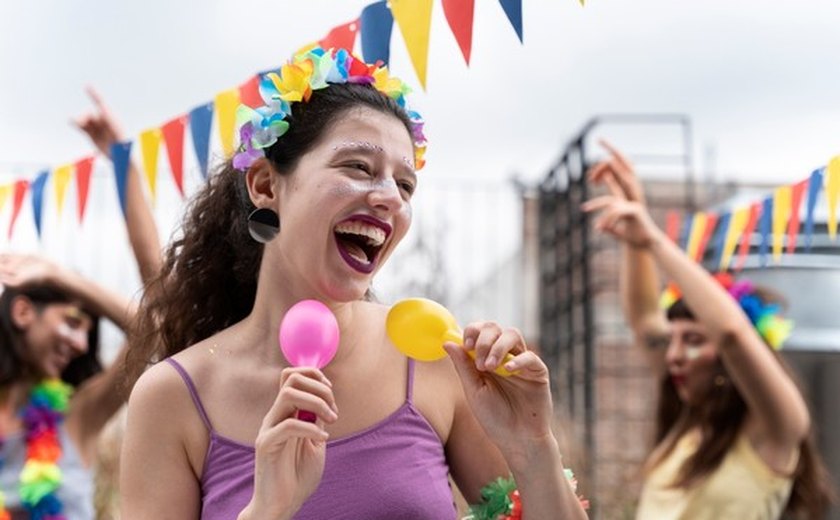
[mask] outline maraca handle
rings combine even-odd
[[[501,362],[494,371],[497,375],[508,377],[515,374],[515,372],[510,372],[503,366],[514,358],[513,354],[507,353]],[[474,360],[476,356],[475,350],[466,351],[473,360]]]
[[[443,341],[448,342],[452,342],[458,344],[459,346],[463,346],[463,333],[460,331],[449,330],[444,333]],[[498,375],[508,377],[515,373],[508,370],[503,366],[514,358],[513,354],[508,353],[494,371]],[[467,352],[472,359],[474,360],[476,356],[475,350],[468,350]]]
[[[302,421],[313,423],[315,423],[317,419],[317,415],[315,413],[303,410],[298,410],[297,414],[297,418]]]

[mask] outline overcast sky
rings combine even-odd
[[[671,0],[590,0],[583,9],[576,0],[524,0],[524,45],[519,44],[497,1],[477,1],[472,65],[466,68],[437,1],[434,5],[427,91],[412,97],[428,121],[429,155],[428,178],[502,178],[516,172],[527,178],[540,178],[566,142],[591,115],[610,112],[663,112],[688,114],[694,123],[696,167],[708,168],[708,149],[714,149],[712,165],[725,176],[795,180],[840,151],[840,3],[834,1],[784,2],[761,0],[678,2]],[[235,86],[256,71],[279,65],[300,44],[322,37],[329,28],[354,18],[369,1],[331,0],[222,0],[184,1],[40,0],[0,4],[0,174],[33,175],[39,166],[52,166],[77,158],[91,148],[66,122],[89,107],[82,88],[89,82],[99,88],[133,136],[211,99],[218,91]],[[392,44],[392,69],[412,84],[418,85],[396,27]]]
[[[466,67],[437,0],[434,6],[426,93],[417,88],[409,102],[425,116],[429,148],[414,213],[434,217],[421,225],[451,241],[442,247],[448,254],[450,280],[470,285],[507,260],[516,249],[520,235],[512,197],[498,186],[514,174],[533,182],[543,177],[569,140],[591,116],[606,113],[672,113],[688,115],[693,124],[695,167],[701,174],[711,170],[720,178],[787,183],[802,179],[840,150],[840,1],[706,0],[695,2],[667,0],[589,0],[584,8],[575,0],[524,0],[524,45],[520,43],[496,0],[477,0],[471,68]],[[91,146],[67,121],[91,108],[83,88],[90,83],[101,91],[131,137],[211,100],[217,92],[237,86],[255,72],[278,66],[300,45],[323,37],[330,28],[356,18],[368,0],[210,0],[194,1],[32,0],[0,2],[0,183],[73,161],[91,152]],[[126,245],[109,166],[99,162],[85,226],[45,210],[44,238],[36,240],[29,208],[21,214],[10,249],[41,251],[130,294],[140,286]],[[614,134],[606,128],[602,133],[637,152],[680,152],[675,132]],[[164,238],[168,238],[182,203],[161,167],[156,215]],[[393,31],[390,68],[410,84],[418,84],[397,28]],[[476,247],[464,241],[455,223],[466,223]],[[194,171],[186,180],[191,190],[201,183]],[[8,207],[0,216],[0,232],[6,233]],[[488,219],[470,209],[479,206],[493,213]],[[471,189],[481,202],[472,207],[466,194]],[[100,254],[104,239],[109,243],[108,255]],[[455,192],[440,192],[455,180]],[[463,209],[453,216],[441,210]]]

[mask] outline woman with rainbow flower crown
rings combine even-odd
[[[98,357],[98,317],[105,317],[125,331],[137,310],[128,300],[65,268],[38,256],[5,253],[0,255],[0,458],[0,519],[87,520],[94,518],[94,487],[92,469],[97,453],[97,441],[102,429],[124,403],[127,383],[123,377],[124,348],[112,364],[103,369]],[[138,174],[133,168],[126,187],[127,230],[142,278],[148,278],[160,265],[160,247],[151,212],[144,198]],[[95,91],[90,90],[97,111],[76,120],[79,127],[103,153],[108,154],[112,143],[122,138],[119,127]]]
[[[464,330],[466,347],[447,345],[450,360],[414,364],[389,343],[384,327],[388,308],[370,300],[371,279],[407,232],[425,143],[420,116],[406,107],[407,87],[379,64],[369,65],[345,51],[311,48],[300,51],[291,61],[262,80],[263,108],[239,108],[240,151],[225,163],[193,201],[180,237],[168,248],[161,274],[141,301],[136,370],[143,370],[149,361],[159,361],[141,376],[131,395],[121,465],[122,518],[191,519],[455,519],[457,515],[448,478],[450,474],[469,501],[479,502],[482,487],[499,477],[514,476],[524,519],[586,517],[567,480],[552,429],[552,406],[546,367],[525,345],[520,333],[489,322],[472,324]],[[342,332],[336,357],[324,369],[289,367],[277,345],[279,321],[291,306],[303,299],[319,299],[334,312]],[[504,380],[492,373],[507,352],[515,356],[507,366],[519,374]],[[296,418],[299,409],[314,413],[315,423]],[[476,349],[476,362],[464,349]]]
[[[605,185],[610,193],[585,202],[584,210],[598,214],[594,228],[623,242],[621,282],[622,303],[637,342],[644,350],[661,383],[656,422],[656,445],[646,462],[644,483],[636,518],[661,520],[692,519],[726,520],[733,519],[822,518],[833,495],[814,443],[813,428],[807,406],[789,371],[777,353],[793,324],[780,316],[780,300],[770,291],[727,275],[712,276],[680,250],[653,222],[645,205],[643,192],[630,162],[608,143],[602,143],[611,154],[588,173],[592,183]],[[659,299],[657,264],[673,282]]]

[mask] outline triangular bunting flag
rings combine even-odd
[[[823,168],[819,168],[813,171],[808,181],[808,200],[806,208],[806,219],[805,223],[806,241],[806,250],[810,251],[812,243],[814,224],[814,212],[819,195],[823,185]]]
[[[393,16],[385,0],[372,3],[364,8],[360,16],[362,57],[366,63],[374,63],[379,60],[388,65],[390,56],[390,43],[393,24]]]
[[[158,163],[158,157],[162,133],[159,128],[153,128],[145,131],[140,134],[139,138],[144,171],[153,204],[156,202],[156,186]]]
[[[214,103],[209,103],[196,107],[189,114],[189,121],[192,139],[196,156],[200,167],[202,176],[206,179],[208,174],[209,148],[210,135],[213,113]]]
[[[470,60],[474,14],[474,0],[442,0],[442,4],[445,16],[455,39],[459,46],[466,63],[469,67]]]
[[[840,198],[840,156],[836,156],[830,160],[826,168],[825,177],[826,175],[826,193],[828,204],[828,220],[827,224],[830,238],[834,240],[837,234],[837,205]]]
[[[761,216],[759,223],[759,231],[761,239],[759,246],[759,262],[762,267],[767,266],[767,255],[769,250],[773,216],[773,196],[768,196],[763,200]]]
[[[666,213],[666,234],[673,242],[678,243],[681,223],[681,215],[679,211],[671,210]]]
[[[184,196],[183,177],[183,149],[184,131],[186,123],[186,116],[180,116],[168,122],[161,128],[166,145],[169,162],[172,174],[178,190],[182,197]]]
[[[90,179],[92,172],[92,166],[94,158],[92,156],[80,160],[75,163],[76,177],[77,205],[79,224],[83,222],[89,191]]]
[[[0,213],[2,211],[8,198],[12,191],[12,185],[7,184],[5,185],[0,185]]]
[[[34,222],[37,234],[40,240],[42,227],[43,194],[45,185],[49,176],[49,171],[44,171],[37,176],[35,180],[31,184],[31,198]]]
[[[523,42],[522,9],[522,0],[500,0],[500,3],[505,13],[516,32],[520,42]]]
[[[117,142],[111,145],[111,156],[113,164],[119,203],[124,217],[126,216],[126,198],[127,180],[132,142]]]
[[[739,237],[740,239],[747,223],[750,212],[750,207],[743,207],[735,210],[732,214],[726,232],[723,251],[718,269],[721,271],[728,271]]]
[[[254,75],[239,87],[239,94],[241,103],[255,109],[265,104],[259,92],[260,77],[258,75]]]
[[[693,259],[696,259],[699,245],[706,227],[706,212],[696,212],[691,219],[690,230],[688,236],[688,241],[685,249],[688,256]]]
[[[725,239],[727,235],[732,215],[729,211],[720,216],[712,245],[713,252],[712,269],[716,269],[721,265],[724,249]]]
[[[26,180],[18,180],[14,183],[13,190],[13,201],[12,214],[10,220],[8,232],[8,239],[11,240],[15,224],[21,210],[24,198],[29,186],[29,182]]]
[[[776,263],[780,262],[782,256],[783,246],[783,240],[787,226],[789,222],[791,208],[792,190],[790,186],[783,186],[778,188],[774,191],[773,198],[772,233],[772,240],[773,258]]]
[[[232,89],[219,93],[215,98],[215,110],[216,114],[219,134],[223,150],[226,158],[232,157],[234,149],[235,115],[240,101],[238,89]]]
[[[800,210],[803,197],[808,184],[808,179],[795,184],[792,188],[791,211],[787,232],[788,237],[787,242],[787,254],[794,254],[796,248],[797,240],[800,228]]]
[[[61,215],[63,208],[65,198],[66,190],[73,172],[73,164],[68,164],[58,167],[53,173],[53,182],[55,189],[58,216]]]
[[[751,246],[752,236],[756,228],[762,212],[762,204],[757,202],[750,205],[747,221],[742,235],[738,253],[738,257],[735,268],[736,271],[740,271],[744,265]]]
[[[391,10],[403,36],[410,57],[421,86],[425,90],[430,29],[433,0],[390,0]]]
[[[325,49],[335,48],[336,49],[344,49],[352,53],[355,45],[355,41],[359,25],[359,20],[354,20],[345,24],[333,28],[324,38],[319,41],[319,45]]]
[[[718,219],[717,213],[707,213],[703,230],[697,248],[695,259],[698,262],[702,262],[704,258],[708,244],[714,232]]]

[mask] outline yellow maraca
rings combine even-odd
[[[424,298],[410,298],[396,302],[389,311],[386,321],[386,333],[393,344],[408,357],[421,361],[435,361],[447,356],[443,347],[444,342],[452,342],[463,346],[463,334],[453,315],[444,307],[438,303]],[[505,364],[514,358],[509,352],[494,371],[498,375],[509,376],[513,373],[504,368]],[[476,351],[471,350],[467,352],[474,360]]]

